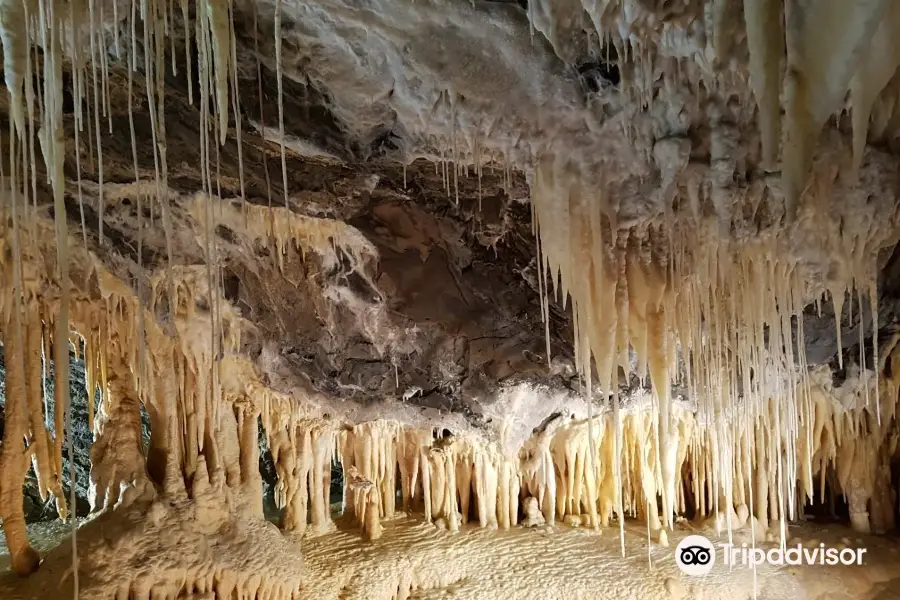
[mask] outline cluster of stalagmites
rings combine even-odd
[[[289,529],[302,532],[309,522],[327,526],[329,516],[312,507],[307,518],[296,519],[296,510],[305,515],[310,497],[320,506],[330,484],[327,474],[332,456],[341,462],[345,474],[344,510],[355,516],[371,540],[380,536],[380,520],[394,517],[399,501],[404,511],[423,512],[425,519],[453,532],[472,520],[482,527],[502,527],[564,524],[595,528],[608,525],[621,504],[626,515],[645,518],[654,532],[664,527],[666,517],[659,502],[664,481],[648,397],[622,409],[618,426],[610,409],[590,419],[569,414],[557,417],[510,454],[503,451],[503,444],[469,436],[436,437],[433,432],[383,420],[347,427],[299,420],[292,423],[298,443],[291,454],[276,456],[282,487],[295,493],[281,496]],[[846,497],[853,526],[861,531],[892,529],[894,496],[888,472],[896,444],[894,418],[900,378],[882,377],[880,395],[885,425],[878,426],[873,407],[865,408],[865,394],[874,402],[874,381],[849,382],[837,390],[819,373],[811,385],[810,402],[787,434],[761,419],[750,426],[739,415],[715,428],[698,427],[693,411],[680,402],[673,404],[674,482],[673,514],[683,514],[690,508],[700,517],[710,517],[715,527],[722,530],[752,525],[762,539],[776,537],[769,524],[787,519],[783,511],[796,511],[808,503],[826,501],[825,493]],[[781,473],[775,454],[788,447],[787,435],[796,438],[798,473]],[[900,348],[890,348],[891,359],[900,359]],[[617,437],[622,450],[618,460],[614,451]],[[796,487],[786,485],[789,478],[796,479]],[[616,484],[616,470],[621,474],[621,486]],[[784,498],[790,488],[796,496]]]
[[[65,568],[78,569],[80,581],[73,596],[84,599],[149,600],[187,598],[243,598],[266,600],[290,600],[298,595],[304,571],[301,560],[275,527],[263,520],[258,465],[235,465],[222,444],[210,438],[190,477],[185,476],[183,465],[170,461],[161,484],[149,477],[143,455],[130,456],[131,437],[114,433],[120,428],[129,429],[128,417],[120,424],[106,423],[93,446],[107,449],[110,442],[123,442],[122,456],[114,457],[93,455],[92,485],[100,485],[99,471],[110,477],[127,462],[136,472],[121,474],[119,485],[109,486],[109,491],[122,490],[121,498],[106,497],[106,510],[99,507],[90,524],[78,530],[77,561],[73,561],[70,547],[64,544],[47,558],[52,573],[65,573],[58,583],[59,594],[72,597],[72,573]],[[135,391],[123,390],[116,403],[123,410],[128,410]],[[235,412],[223,410],[219,423],[235,422]],[[250,446],[241,444],[241,452],[253,452]]]
[[[142,506],[152,521],[165,518],[170,504],[184,505],[195,514],[190,526],[179,520],[179,531],[191,533],[209,520],[225,531],[233,521],[262,521],[262,484],[259,468],[258,436],[261,411],[273,413],[256,369],[238,355],[243,321],[219,293],[210,293],[207,267],[173,266],[150,280],[147,304],[86,249],[75,246],[71,258],[74,284],[69,293],[69,334],[61,343],[52,330],[60,301],[51,273],[43,268],[55,245],[50,221],[31,214],[11,223],[4,217],[0,261],[5,285],[0,300],[0,336],[5,349],[7,377],[4,438],[0,458],[0,513],[15,572],[26,575],[38,567],[38,557],[27,542],[21,490],[29,464],[33,465],[43,494],[53,494],[65,516],[61,482],[62,446],[67,434],[67,394],[57,395],[54,414],[49,414],[43,398],[44,381],[51,367],[58,371],[60,362],[50,363],[51,351],[72,346],[85,362],[89,425],[94,437],[91,447],[90,500],[97,515]],[[309,218],[304,239],[312,250],[331,253],[343,243],[340,226]],[[189,592],[191,577],[185,576],[172,592],[157,596],[156,587],[165,586],[151,574],[135,575],[137,598],[153,588],[153,597],[177,597],[180,590]],[[260,598],[291,598],[290,577],[273,571],[254,587],[267,590],[284,585],[283,591],[260,592]],[[202,582],[222,564],[221,557],[205,554],[197,565],[199,593],[204,591]],[[232,566],[234,576],[216,575],[216,588],[232,586],[253,572],[238,563]],[[152,432],[148,449],[142,448],[140,406],[148,412]],[[162,303],[173,317],[166,328],[156,317]],[[163,536],[158,553],[178,547],[177,540],[166,549]],[[122,548],[123,555],[140,556],[139,550]],[[139,526],[126,539],[142,539]],[[54,418],[56,436],[45,423]],[[100,575],[85,575],[85,586]],[[95,407],[94,392],[99,389],[101,400]],[[294,566],[285,567],[288,573],[300,573]]]
[[[264,410],[263,420],[279,476],[278,503],[284,508],[283,528],[298,533],[331,526],[328,499],[331,461],[338,460],[344,469],[343,511],[355,517],[369,539],[380,537],[382,520],[394,517],[399,504],[404,512],[423,512],[426,520],[454,532],[470,521],[490,528],[561,523],[595,528],[608,525],[621,505],[625,514],[647,518],[652,531],[660,531],[668,517],[659,502],[665,483],[650,397],[623,407],[618,419],[608,407],[591,419],[572,414],[557,417],[510,455],[504,443],[470,435],[436,436],[433,430],[407,427],[392,421],[376,421],[353,426]],[[698,426],[693,411],[679,401],[672,404],[672,488],[675,492],[670,518],[691,508],[700,516],[714,516],[716,528],[743,527],[752,517],[754,529],[763,537],[773,521],[783,521],[809,502],[825,502],[825,494],[843,494],[849,505],[852,525],[860,531],[892,529],[894,500],[888,468],[897,443],[894,419],[900,378],[882,377],[877,398],[874,379],[854,380],[835,390],[824,371],[815,373],[809,384],[808,401],[790,427],[779,428],[764,419],[737,414],[710,427]],[[799,471],[782,473],[778,454],[790,448]],[[888,347],[889,360],[900,360],[900,347]],[[770,397],[763,401],[771,412],[780,398]],[[881,426],[873,403],[881,403]]]
[[[196,471],[189,482],[177,476],[168,477],[158,494],[151,488],[147,493],[123,500],[116,509],[96,516],[93,524],[78,531],[78,567],[81,577],[79,598],[114,598],[118,600],[148,600],[186,598],[247,598],[263,600],[289,600],[299,593],[304,570],[299,556],[293,552],[276,528],[264,521],[255,499],[258,493],[239,481],[229,481],[226,464],[216,466],[204,456],[198,460]],[[63,551],[47,559],[67,563],[71,555]],[[70,579],[64,578],[60,585],[71,585]]]

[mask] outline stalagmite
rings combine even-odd
[[[380,522],[381,496],[372,481],[360,475],[356,467],[350,467],[347,472],[347,487],[354,496],[353,505],[357,513],[357,518],[362,526],[366,539],[371,541],[380,538],[383,530]]]

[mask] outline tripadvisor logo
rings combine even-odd
[[[826,547],[824,543],[820,543],[817,547],[805,547],[801,544],[784,548],[773,548],[767,551],[760,548],[751,548],[744,544],[738,547],[732,544],[722,544],[726,565],[738,565],[750,567],[766,564],[778,566],[787,565],[823,565],[830,566],[843,565],[847,566],[863,564],[863,556],[868,550],[864,548],[842,548]]]
[[[676,547],[675,556],[676,563],[680,570],[690,576],[700,576],[708,574],[712,569],[715,563],[716,553],[713,545],[705,536],[691,535],[684,538]]]
[[[761,548],[752,548],[743,543],[739,548],[733,544],[721,544],[725,565],[730,567],[741,566],[751,568],[765,564],[776,566],[789,565],[861,565],[867,548],[833,548],[820,544],[816,547],[805,547],[801,544],[784,548],[772,548],[767,551]],[[691,535],[684,538],[678,545],[675,552],[675,561],[680,570],[687,575],[700,576],[708,574],[716,563],[716,548],[705,536]]]

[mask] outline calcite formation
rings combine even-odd
[[[898,439],[900,337],[889,328],[879,287],[897,290],[886,274],[898,239],[897,84],[899,8],[885,0],[603,1],[536,0],[526,3],[419,0],[227,2],[0,0],[7,123],[1,138],[0,327],[7,376],[0,472],[0,515],[14,572],[32,576],[41,564],[28,539],[21,492],[28,468],[66,520],[63,449],[73,457],[68,352],[84,361],[91,445],[90,500],[95,515],[48,564],[72,563],[60,582],[81,598],[301,598],[304,568],[292,541],[333,532],[332,466],[342,471],[342,514],[374,545],[406,514],[454,534],[467,527],[617,527],[624,555],[627,520],[637,518],[662,547],[685,514],[728,533],[746,528],[753,542],[780,539],[808,505],[844,497],[854,530],[884,532],[895,526],[896,490],[890,477]],[[475,376],[459,376],[454,336],[425,356],[430,375],[405,372],[431,320],[428,304],[442,303],[448,330],[472,332],[474,298],[459,281],[477,260],[445,220],[417,210],[408,171],[423,182],[421,160],[432,162],[444,211],[471,215],[481,246],[512,245],[512,208],[491,221],[498,198],[528,203],[534,261],[516,271],[532,284],[543,332],[542,379],[500,381],[520,369],[512,360],[480,375],[492,383],[472,394]],[[320,356],[297,356],[277,337],[310,337],[313,331],[323,352],[365,362],[351,345],[362,340],[393,373],[393,385],[346,381],[339,369],[297,367]],[[830,305],[836,343],[832,364],[810,364],[805,324]],[[260,438],[274,463],[281,534],[264,521]],[[319,170],[346,171],[360,170],[349,191],[332,182],[292,191]],[[482,340],[507,335],[480,324],[465,342],[471,359]],[[384,171],[403,195],[373,204]],[[571,321],[570,346],[561,349],[553,320]],[[421,411],[422,381],[436,381],[426,396],[447,401]],[[233,289],[253,279],[258,293],[248,300]],[[141,442],[141,410],[151,423],[149,448]],[[43,392],[49,372],[56,383],[52,409]],[[503,317],[522,331],[532,322],[514,313]],[[556,385],[567,368],[577,390]],[[847,321],[859,338],[843,339]]]

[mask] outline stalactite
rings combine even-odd
[[[95,0],[88,0],[90,25],[89,29],[92,82],[92,93],[91,97],[94,115],[93,124],[97,154],[98,194],[98,234],[99,242],[102,246],[104,239],[104,165],[102,149],[102,136],[100,124],[100,107],[101,103],[98,88],[98,74],[97,70],[98,56],[97,39],[97,22],[94,10]],[[132,37],[134,40],[134,32],[132,28]]]
[[[10,115],[18,135],[22,140],[26,139],[25,117],[23,99],[23,83],[25,76],[24,68],[29,50],[24,3],[14,0],[4,0],[0,5],[0,37],[2,41],[4,56],[4,75],[6,86],[10,94]]]
[[[26,309],[25,350],[25,360],[28,410],[30,421],[30,436],[31,442],[29,448],[33,450],[32,461],[42,499],[46,500],[49,489],[55,494],[60,491],[58,486],[54,484],[55,472],[51,468],[49,437],[45,428],[43,397],[42,368],[42,334],[41,317],[33,300]]]
[[[209,22],[209,28],[212,46],[218,119],[219,140],[220,144],[224,144],[227,136],[229,117],[228,106],[229,102],[228,83],[231,78],[231,71],[232,49],[231,23],[228,0],[207,0],[207,7],[206,11]]]
[[[277,0],[275,10],[274,22],[275,36],[275,51],[279,121],[279,139],[281,159],[283,193],[284,195],[285,208],[289,210],[289,195],[285,147],[284,111],[283,100],[283,75],[282,52],[282,20],[283,0]]]
[[[784,43],[783,9],[780,0],[744,0],[743,6],[747,33],[747,41],[750,52],[749,65],[753,90],[759,109],[759,126],[762,144],[762,157],[765,167],[776,168],[778,158],[781,112],[780,97]]]
[[[787,215],[794,215],[812,165],[815,150],[821,129],[828,117],[838,109],[865,48],[883,17],[886,4],[885,0],[867,0],[850,4],[835,0],[828,0],[812,5],[794,1],[787,2],[785,11],[787,60],[787,70],[784,89],[785,101],[785,132],[782,163]]]

